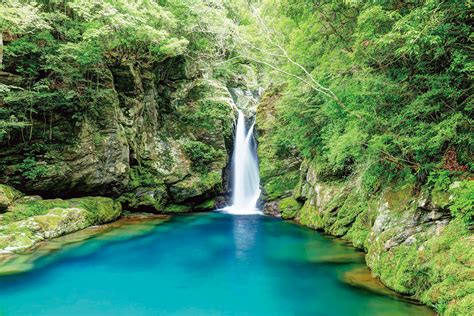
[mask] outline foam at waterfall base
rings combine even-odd
[[[217,209],[217,211],[229,214],[236,215],[263,215],[263,213],[260,209],[256,208],[249,208],[232,206],[228,206],[226,207],[221,209]]]

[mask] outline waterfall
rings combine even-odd
[[[235,134],[234,149],[232,160],[232,164],[233,168],[232,173],[232,205],[223,209],[223,211],[234,214],[242,215],[253,214],[262,214],[256,205],[260,196],[260,182],[256,149],[256,145],[253,132],[254,130],[254,123],[247,131],[245,115],[239,110],[236,130]]]

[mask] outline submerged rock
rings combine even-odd
[[[40,241],[34,246],[34,251],[30,248],[22,252],[22,254],[4,253],[0,253],[0,275],[22,273],[35,268],[39,259],[65,247],[79,246],[84,242],[92,238],[110,239],[119,238],[130,238],[147,233],[157,225],[169,219],[169,216],[165,215],[142,214],[139,213],[135,214],[129,214],[112,223],[96,226],[92,226],[70,234],[49,240]]]
[[[389,289],[381,283],[379,279],[376,278],[366,266],[365,266],[346,271],[343,275],[343,281],[353,286],[360,287],[379,294],[400,297],[393,291]]]

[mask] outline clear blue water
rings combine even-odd
[[[143,235],[132,237],[126,234],[121,236],[120,231],[109,238],[93,238],[73,247],[66,247],[40,260],[36,268],[27,273],[0,277],[0,315],[89,315],[337,315],[424,315],[428,313],[424,307],[348,285],[341,281],[341,275],[346,271],[362,266],[362,262],[337,263],[323,259],[333,256],[357,255],[353,249],[306,228],[276,219],[262,216],[235,216],[217,213],[210,213],[174,217],[168,222],[156,226]]]

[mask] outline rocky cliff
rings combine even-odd
[[[182,57],[169,59],[155,66],[140,66],[129,64],[109,68],[108,88],[100,96],[101,106],[97,113],[89,113],[83,117],[74,117],[66,110],[50,114],[51,118],[43,120],[42,115],[33,115],[33,127],[35,131],[41,130],[50,131],[50,139],[35,138],[38,133],[33,133],[33,139],[24,139],[30,127],[12,132],[1,145],[0,160],[0,183],[9,184],[25,192],[50,197],[71,197],[87,195],[104,195],[118,198],[128,209],[144,209],[160,211],[189,210],[204,203],[208,207],[213,203],[209,201],[222,191],[222,172],[227,164],[230,151],[234,113],[232,99],[226,87],[219,81],[208,79]]]
[[[307,159],[301,162],[292,155],[284,156],[278,153],[278,145],[272,141],[273,120],[275,116],[275,102],[279,97],[277,89],[266,93],[259,105],[257,120],[260,132],[259,143],[261,160],[262,184],[265,190],[265,213],[295,220],[307,226],[344,239],[366,252],[366,262],[374,275],[390,288],[419,300],[435,308],[438,312],[448,315],[471,315],[474,310],[474,261],[472,223],[465,218],[452,216],[457,204],[464,209],[473,207],[473,181],[460,179],[441,189],[428,184],[421,185],[415,180],[395,181],[370,194],[362,187],[360,174],[356,172],[345,178],[328,179],[322,176],[324,170],[319,170],[316,161]],[[471,194],[463,197],[457,196],[461,189]]]

